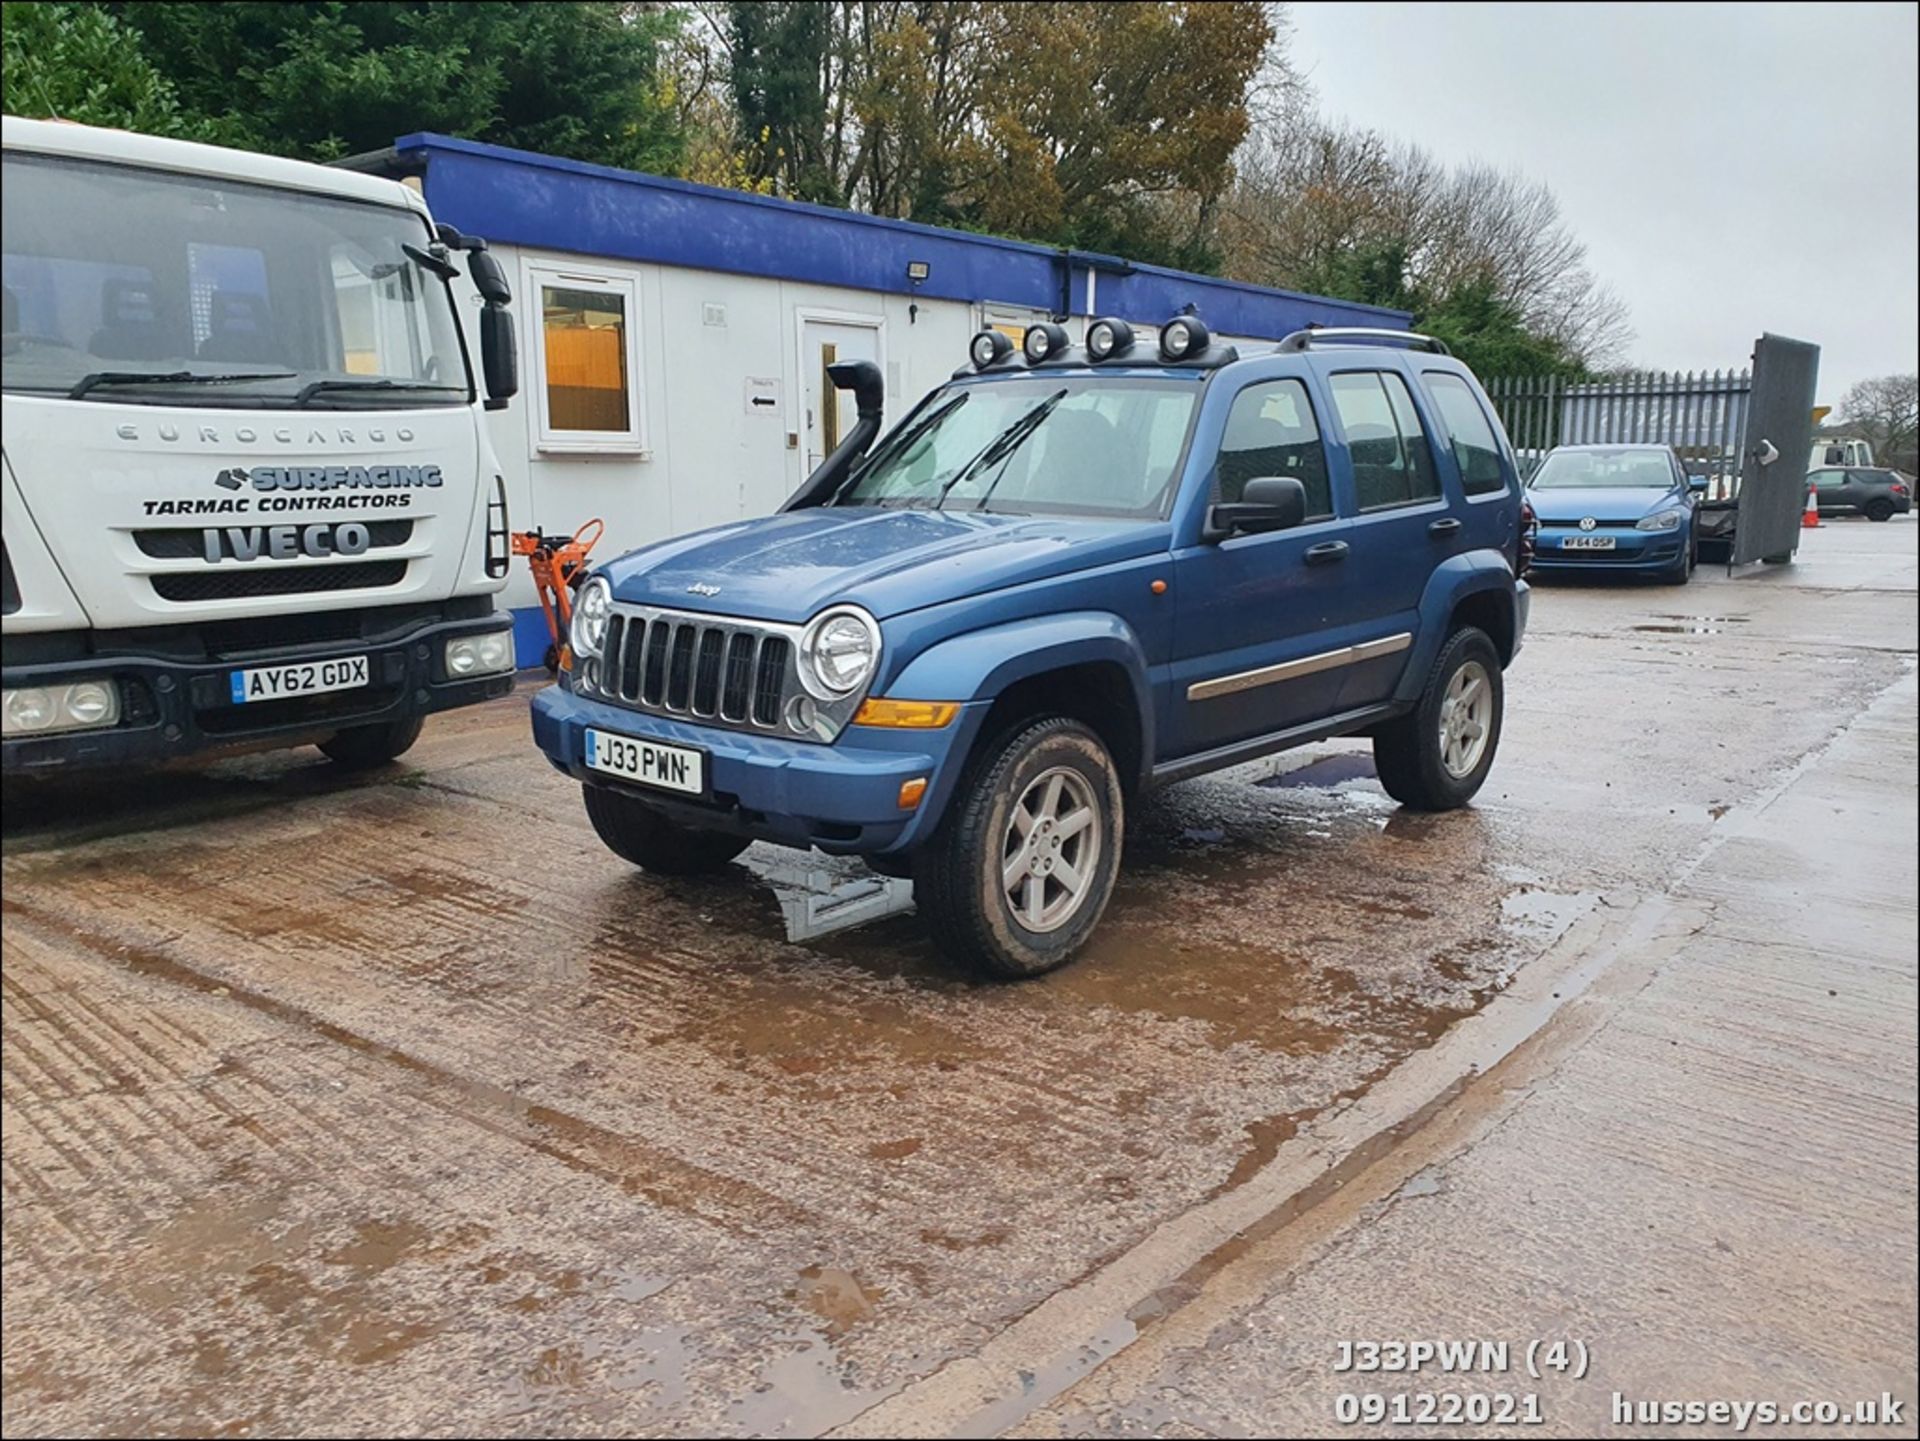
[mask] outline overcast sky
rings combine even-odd
[[[1417,141],[1449,164],[1476,158],[1516,167],[1552,186],[1596,273],[1630,304],[1635,334],[1629,360],[1648,369],[1744,367],[1754,338],[1766,330],[1821,344],[1820,401],[1832,403],[1858,378],[1920,368],[1917,181],[1916,9],[1913,5],[1587,5],[1331,4],[1304,0],[1293,7],[1295,60],[1317,93],[1323,114]]]

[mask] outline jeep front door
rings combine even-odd
[[[1253,382],[1234,396],[1213,464],[1210,499],[1219,504],[1238,501],[1249,479],[1288,476],[1300,480],[1308,495],[1306,523],[1288,530],[1242,534],[1176,551],[1174,558],[1175,621],[1163,723],[1168,756],[1190,756],[1312,722],[1332,713],[1341,678],[1329,657],[1347,647],[1356,618],[1348,521],[1336,513],[1321,432],[1308,392],[1297,378]]]

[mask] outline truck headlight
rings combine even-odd
[[[7,690],[0,699],[0,730],[9,737],[113,726],[120,719],[120,695],[114,682],[88,680],[68,684]]]
[[[605,642],[612,609],[611,587],[604,577],[594,576],[583,586],[575,602],[569,636],[569,643],[575,657],[597,659]]]
[[[1636,523],[1637,530],[1659,532],[1676,530],[1683,522],[1687,513],[1679,509],[1673,509],[1646,516]]]
[[[446,671],[451,677],[466,677],[500,673],[512,669],[514,658],[510,631],[498,631],[481,635],[449,638],[446,642],[444,654]]]
[[[836,697],[849,694],[871,680],[880,651],[881,637],[878,623],[865,610],[847,605],[824,612],[811,623],[802,637],[803,675],[809,675],[826,696]]]

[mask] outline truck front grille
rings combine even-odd
[[[273,566],[269,568],[223,571],[170,572],[149,577],[158,596],[167,602],[184,603],[388,587],[400,584],[405,578],[409,563],[403,559],[371,562],[307,566]]]
[[[789,697],[804,694],[794,666],[797,634],[793,627],[619,604],[612,615],[602,658],[585,664],[582,673],[588,689],[610,701],[657,714],[679,716],[746,729],[780,731]]]

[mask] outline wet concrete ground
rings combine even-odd
[[[1504,751],[1477,806],[1447,817],[1400,814],[1377,787],[1364,744],[1325,745],[1162,792],[1131,815],[1124,883],[1088,956],[1065,972],[1016,988],[973,984],[943,971],[909,914],[802,943],[787,939],[802,866],[758,846],[725,879],[674,883],[640,876],[598,847],[570,785],[530,750],[524,696],[435,722],[406,761],[375,777],[342,777],[312,752],[249,757],[138,780],[9,792],[5,809],[5,1424],[8,1434],[329,1431],[814,1434],[871,1417],[1196,1208],[1247,1187],[1300,1128],[1370,1092],[1491,1001],[1576,921],[1661,891],[1725,818],[1859,712],[1911,663],[1915,525],[1837,524],[1810,535],[1802,566],[1674,587],[1552,585],[1537,592],[1530,641],[1511,677]]]

